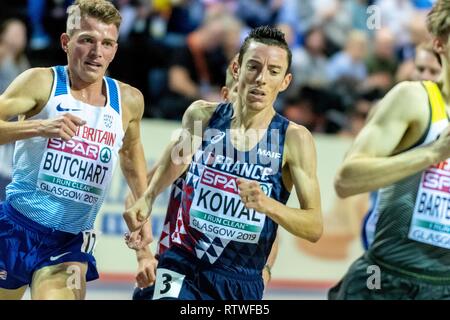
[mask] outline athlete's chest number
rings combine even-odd
[[[179,298],[179,295],[182,288],[183,282],[185,277],[186,276],[168,269],[162,268],[157,269],[156,277],[155,290],[153,299],[170,298]]]

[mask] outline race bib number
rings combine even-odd
[[[413,240],[439,247],[450,249],[450,167],[447,162],[443,162],[426,170],[422,175],[409,232],[409,238]]]
[[[83,234],[83,242],[81,248],[81,252],[84,252],[93,255],[97,242],[97,235],[95,231],[93,230],[87,230],[82,232]]]
[[[112,150],[108,147],[76,139],[65,141],[61,139],[51,138],[49,140],[40,165],[40,169],[37,184],[37,188],[58,197],[87,204],[95,204],[101,198],[111,176],[112,172]]]
[[[153,300],[164,298],[178,298],[182,287],[185,276],[179,273],[163,268],[157,268],[156,274],[155,289],[153,297]]]
[[[244,243],[257,243],[264,225],[266,216],[263,214],[252,209],[247,209],[241,201],[240,198],[236,181],[238,177],[231,174],[209,168],[205,168],[196,189],[190,210],[190,226],[208,236],[213,238],[218,237]],[[266,196],[270,196],[272,189],[272,185],[268,183],[259,183]]]

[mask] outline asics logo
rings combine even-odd
[[[222,133],[218,134],[211,138],[211,143],[214,144],[218,142],[224,138],[225,136],[225,132],[220,132]]]
[[[56,110],[60,112],[76,111],[81,111],[81,109],[77,108],[79,109],[69,108],[65,108],[61,106],[61,103],[57,105]]]
[[[59,259],[64,256],[72,252],[65,252],[65,253],[55,256],[51,256],[50,259],[50,261],[54,261]]]

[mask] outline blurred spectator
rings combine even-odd
[[[338,133],[340,136],[344,136],[352,138],[356,137],[357,135],[364,126],[366,119],[375,103],[376,102],[370,100],[363,96],[357,99],[354,104],[349,110],[347,120],[347,125],[342,128]]]
[[[375,3],[380,12],[381,24],[382,27],[386,27],[392,31],[394,35],[394,39],[396,40],[396,47],[401,48],[409,43],[410,43],[410,34],[408,31],[408,27],[416,13],[416,11],[411,1],[412,0],[377,0]]]
[[[417,12],[413,15],[413,19],[408,23],[407,28],[407,32],[409,33],[409,37],[410,41],[402,47],[399,51],[399,56],[402,61],[412,59],[414,58],[416,46],[424,42],[430,41],[430,36],[427,30],[426,25],[426,18],[424,14],[419,12]]]
[[[392,32],[388,28],[383,28],[376,31],[374,42],[374,47],[366,62],[368,77],[364,84],[364,90],[379,90],[384,93],[388,91],[393,85],[398,64],[395,52],[395,40]]]
[[[122,18],[122,22],[119,31],[119,41],[124,42],[127,40],[129,35],[133,28],[136,21],[137,15],[137,9],[132,0],[117,0],[117,7],[119,10]]]
[[[312,132],[333,133],[337,132],[345,123],[345,120],[340,119],[337,121],[330,119],[330,114],[338,114],[343,112],[344,108],[341,97],[334,92],[330,90],[305,86],[298,91],[290,91],[288,96],[285,100],[283,111],[284,116],[290,120],[306,127]]]
[[[24,52],[26,45],[26,27],[22,21],[15,19],[10,19],[3,22],[0,26],[0,94],[4,92],[11,82],[16,77],[25,70],[29,68],[29,64]],[[11,179],[14,144],[0,145],[0,201],[5,200],[5,188]]]
[[[342,49],[346,44],[349,34],[352,29],[352,19],[351,10],[349,6],[349,0],[316,0],[312,1],[316,14],[315,23],[320,23],[323,27],[324,33],[328,42],[327,49],[327,54],[331,55]]]
[[[283,3],[283,0],[238,0],[238,5],[236,13],[237,15],[248,27],[253,28],[263,25],[271,25],[275,24],[278,12]]]
[[[297,90],[298,87],[309,86],[318,88],[327,86],[329,83],[329,79],[327,75],[327,59],[324,52],[325,50],[325,36],[321,27],[313,27],[305,33],[304,47],[297,50],[293,50],[293,60],[292,64],[293,82],[291,86]]]
[[[233,57],[227,58],[223,50],[224,41],[227,28],[236,22],[233,17],[226,15],[221,15],[217,17],[208,17],[204,24],[198,29],[188,35],[185,45],[174,52],[168,72],[168,93],[160,101],[157,115],[169,119],[181,119],[182,115],[187,107],[194,101],[201,98],[209,100],[220,100],[220,87],[225,81],[225,74],[228,62]]]
[[[3,93],[12,80],[25,70],[30,67],[28,60],[24,53],[27,43],[27,33],[25,25],[23,22],[17,19],[10,19],[3,22],[0,26],[0,93]]]
[[[362,81],[367,77],[367,70],[364,61],[366,57],[368,49],[367,37],[364,32],[353,30],[349,35],[344,51],[337,52],[330,60],[327,67],[327,73],[330,81],[335,82],[344,79],[354,80],[355,82]]]
[[[239,0],[201,0],[206,8],[207,12],[208,11],[212,9],[210,8],[217,7],[220,9],[216,9],[230,14],[236,15],[237,9],[238,11]],[[215,8],[212,10],[216,10]]]
[[[31,49],[38,50],[46,48],[50,43],[50,37],[45,30],[43,22],[46,9],[47,1],[45,0],[28,0],[28,16],[30,23],[31,34],[30,47]]]
[[[440,56],[435,52],[433,48],[432,43],[427,42],[419,45],[416,49],[415,58],[404,62],[400,67],[397,74],[397,81],[399,82],[407,80],[419,81],[424,80],[428,80],[432,81],[437,82],[441,74],[441,69],[442,69]]]
[[[222,49],[227,61],[231,61],[238,52],[243,41],[247,35],[248,31],[248,28],[245,28],[241,22],[242,21],[229,17],[227,25],[225,29],[222,42]]]
[[[168,34],[179,35],[186,35],[195,30],[200,26],[204,18],[204,9],[201,1],[197,0],[177,0],[175,1],[171,1],[172,7],[170,16],[168,21],[167,30]]]
[[[427,10],[431,9],[432,6],[435,0],[412,0],[413,3],[416,8],[420,10]]]
[[[316,132],[318,130],[316,128],[318,124],[318,117],[314,110],[314,104],[313,100],[309,97],[305,95],[300,93],[288,97],[285,101],[284,109],[283,114],[286,118],[295,123],[305,126],[308,130],[312,132]]]
[[[437,82],[441,75],[442,68],[441,59],[439,55],[433,50],[432,45],[428,43],[428,44],[419,45],[416,52],[416,56],[414,60],[414,70],[411,77],[412,80],[419,81],[427,80]]]
[[[350,0],[348,3],[348,7],[351,14],[352,28],[358,30],[366,32],[367,35],[372,35],[373,30],[369,29],[367,24],[368,22],[368,16],[367,7],[374,1],[368,0]]]
[[[284,0],[280,8],[279,13],[277,17],[277,24],[288,24],[292,29],[294,33],[294,39],[296,43],[302,38],[308,29],[309,31],[316,21],[315,14],[315,10],[312,1]]]

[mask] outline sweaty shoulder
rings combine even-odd
[[[426,91],[421,82],[415,81],[405,81],[398,84],[387,93],[385,97],[381,100],[376,114],[380,120],[387,116],[397,116],[407,120],[414,120],[418,117],[422,117],[424,111],[427,112],[428,96]]]
[[[18,75],[1,96],[2,101],[3,100],[9,101],[9,99],[20,99],[16,101],[27,101],[21,104],[28,106],[20,109],[20,113],[25,114],[32,112],[37,113],[42,109],[50,98],[54,76],[51,68],[31,68]]]
[[[307,139],[312,139],[312,135],[310,131],[305,127],[303,126],[290,121],[288,127],[286,131],[286,140],[288,143],[297,141]]]
[[[52,88],[54,79],[53,71],[49,68],[30,68],[25,71],[18,76],[13,83],[14,88],[11,89],[22,91],[37,98],[48,100],[51,93]]]
[[[209,120],[218,106],[218,102],[209,102],[202,100],[197,100],[190,105],[185,112],[183,118],[183,126],[187,126],[192,123],[196,121],[200,121],[204,124],[209,121]]]
[[[403,81],[394,86],[390,91],[390,93],[394,94],[400,97],[413,99],[416,98],[422,98],[422,99],[427,96],[426,91],[421,81]]]
[[[22,74],[36,81],[42,81],[46,83],[44,84],[53,83],[54,75],[52,68],[30,68],[23,72]]]
[[[122,82],[118,81],[121,93],[121,99],[122,105],[126,111],[126,112],[130,114],[130,118],[142,118],[144,110],[144,99],[143,95],[140,90]]]
[[[308,158],[312,151],[315,155],[315,149],[313,137],[310,131],[305,127],[296,123],[290,122],[286,132],[285,145],[287,160],[292,160],[294,159],[299,160],[298,157],[300,155],[304,155],[306,156],[301,158]]]

